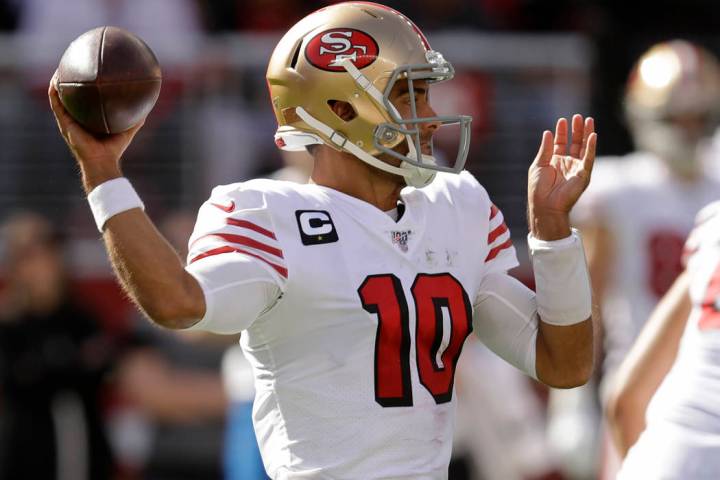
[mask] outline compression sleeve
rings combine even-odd
[[[536,342],[538,327],[537,303],[533,292],[516,279],[504,273],[491,273],[484,277],[474,302],[473,327],[476,334],[484,344],[499,356],[536,380]]]
[[[240,253],[235,252],[204,258],[187,266],[186,270],[196,278],[204,293],[206,305],[205,317],[189,329],[224,334],[238,333],[247,328],[260,316],[270,310],[280,298],[281,293],[276,274],[255,259]]]

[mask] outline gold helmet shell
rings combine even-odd
[[[660,119],[676,115],[700,113],[717,113],[720,109],[720,67],[715,57],[706,49],[685,40],[674,40],[653,45],[636,63],[628,80],[625,101],[626,110],[629,117],[640,119]]]
[[[348,2],[325,7],[307,16],[291,28],[280,41],[271,57],[267,72],[267,80],[278,129],[275,138],[278,147],[288,150],[300,150],[309,145],[321,143],[352,154],[375,167],[404,176],[409,185],[422,186],[430,182],[436,170],[458,172],[462,169],[469,147],[470,117],[457,115],[419,118],[411,95],[413,117],[402,119],[388,97],[393,86],[397,81],[407,81],[412,92],[412,80],[443,81],[452,78],[455,70],[440,54],[432,50],[423,34],[407,17],[388,7],[370,2]],[[421,154],[419,127],[424,122],[462,125],[458,157],[452,166],[438,166],[433,156]],[[347,102],[354,110],[356,116],[346,121],[335,114],[330,105],[337,101]],[[395,167],[377,158],[383,152],[401,160],[400,167]],[[407,142],[409,154],[401,154],[395,149],[403,142]]]
[[[636,63],[628,80],[625,97],[625,114],[636,145],[640,150],[653,153],[676,173],[686,177],[695,177],[701,170],[700,160],[707,142],[717,125],[720,112],[720,67],[717,60],[710,52],[699,46],[685,40],[674,40],[653,45]]]

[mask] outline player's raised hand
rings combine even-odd
[[[83,175],[83,179],[86,190],[90,190],[104,181],[121,176],[119,166],[120,158],[144,123],[143,121],[127,131],[112,135],[97,136],[89,132],[73,119],[65,109],[61,102],[55,85],[56,75],[54,75],[50,82],[48,93],[51,108],[55,117],[61,134],[81,168]]]
[[[539,151],[529,170],[528,183],[528,195],[529,217],[531,232],[538,238],[550,240],[569,235],[569,212],[589,183],[595,156],[597,135],[594,131],[594,120],[589,117],[585,119],[577,114],[572,117],[572,142],[569,143],[568,121],[564,118],[558,119],[554,136],[550,131],[544,131]]]

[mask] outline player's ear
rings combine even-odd
[[[344,121],[349,121],[355,118],[357,114],[351,104],[347,102],[338,100],[329,100],[328,104],[334,113]]]

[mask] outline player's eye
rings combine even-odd
[[[404,104],[410,104],[411,97],[409,91],[408,93],[404,93],[400,98],[400,102]],[[414,99],[415,103],[417,103],[423,100],[424,96],[424,95],[418,92],[414,92]]]

